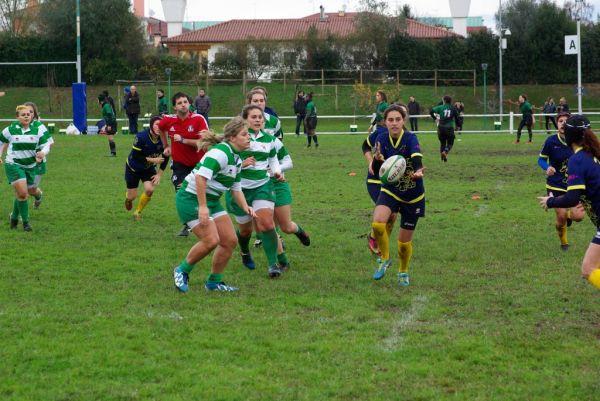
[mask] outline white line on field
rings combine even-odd
[[[398,321],[396,321],[389,336],[383,340],[383,347],[384,351],[389,352],[394,351],[402,346],[404,341],[403,334],[406,330],[415,320],[420,313],[424,308],[427,301],[427,297],[423,295],[419,295],[413,301],[409,310],[402,315]]]

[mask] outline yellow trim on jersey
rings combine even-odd
[[[372,148],[374,145],[370,143],[369,139],[369,135],[366,139],[367,144]]]
[[[546,185],[546,188],[552,190],[556,191],[565,192],[566,194],[567,190],[563,188],[553,187],[549,185]]]
[[[382,183],[381,180],[372,179],[368,179],[367,182],[367,183],[380,184]]]
[[[399,145],[402,139],[404,132],[405,132],[404,129],[402,129],[400,134],[398,138],[397,137],[397,141],[394,145],[394,139],[388,131],[388,134],[389,138],[391,145],[392,143],[393,148],[397,148]]]
[[[385,188],[382,188],[381,191],[391,196],[398,201],[402,203],[409,204],[413,204],[418,202],[424,198],[424,193],[419,196],[416,198],[410,201],[406,201],[402,199],[390,191]]]
[[[420,153],[414,153],[412,154],[411,154],[410,158],[411,156],[411,158],[419,156],[422,157],[424,156]]]
[[[561,136],[558,132],[557,134],[556,134],[559,141],[566,146],[568,146],[566,142]]]
[[[575,190],[580,189],[585,190],[586,188],[585,184],[581,184],[581,185],[568,186],[567,190]]]
[[[583,149],[583,147],[578,147],[578,148],[574,150],[574,154],[577,153]]]
[[[540,152],[539,157],[546,159],[549,159],[549,156],[547,155],[545,155],[541,153]]]
[[[142,150],[141,148],[138,148],[134,146],[131,147],[134,149],[139,151],[143,151]]]

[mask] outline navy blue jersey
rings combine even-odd
[[[556,170],[555,174],[547,177],[546,186],[547,189],[554,190],[561,192],[566,192],[567,188],[568,174],[568,160],[573,154],[572,150],[560,136],[559,133],[548,137],[545,142],[539,156],[547,160],[545,161]]]
[[[153,139],[148,128],[142,132],[137,134],[133,143],[132,149],[128,157],[127,162],[128,165],[132,170],[137,172],[148,169],[153,168],[154,164],[150,163],[146,160],[146,157],[156,158],[162,156],[164,149],[160,138]]]
[[[583,151],[580,147],[568,161],[568,190],[582,190],[584,193],[580,200],[586,212],[594,224],[599,227],[598,217],[600,214],[600,161],[594,157]]]
[[[417,136],[411,132],[404,130],[398,139],[394,139],[387,131],[380,132],[375,141],[375,146],[379,145],[380,151],[384,157],[386,159],[392,156],[399,155],[403,156],[407,162],[406,170],[403,176],[398,183],[394,184],[382,185],[382,191],[387,193],[403,203],[414,203],[424,198],[424,186],[422,177],[413,182],[409,174],[415,171],[413,164],[413,157],[422,157],[420,145]]]
[[[367,143],[371,148],[374,153],[376,140],[378,135],[385,132],[387,135],[387,128],[383,127],[377,127],[367,138]],[[375,171],[372,175],[367,169],[367,183],[381,183],[379,176],[379,171]]]

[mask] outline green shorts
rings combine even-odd
[[[46,172],[46,162],[44,161],[38,164],[37,165],[35,169],[36,169],[36,175],[44,175]]]
[[[290,187],[288,181],[281,182],[277,181],[273,181],[273,184],[276,198],[275,203],[275,207],[279,207],[293,204],[292,203],[292,195]]]
[[[275,194],[272,181],[269,181],[258,188],[244,189],[242,191],[247,202],[255,211],[262,208],[274,208]],[[234,200],[230,192],[229,191],[225,193],[226,199],[227,210],[236,216],[237,223],[245,223],[241,220],[251,220],[250,216],[245,213]]]
[[[28,169],[13,163],[4,163],[4,167],[8,182],[11,185],[15,182],[22,179],[26,179],[27,185],[30,186],[34,185],[35,176],[36,176],[36,167]]]
[[[196,195],[184,190],[178,190],[176,197],[176,207],[178,215],[182,224],[186,224],[192,229],[199,224],[198,213],[198,201]],[[209,210],[209,215],[211,220],[227,214],[225,210],[219,201],[220,200],[211,200],[207,199],[207,206]]]

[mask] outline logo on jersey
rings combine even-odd
[[[194,127],[190,125],[189,127],[188,125],[188,132],[192,133],[193,131],[194,133]]]
[[[170,129],[169,130],[169,131],[174,132],[175,130],[175,129],[172,125]]]

